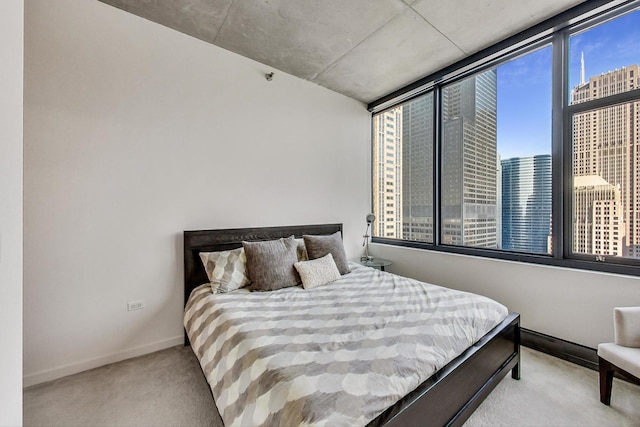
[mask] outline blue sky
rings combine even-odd
[[[551,72],[552,52],[551,45],[497,67],[498,85],[498,152],[502,159],[551,153]],[[569,60],[569,79],[571,88],[580,81],[580,58],[583,51],[585,59],[585,79],[598,74],[626,66],[640,63],[640,10],[570,37]]]

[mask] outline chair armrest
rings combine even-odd
[[[640,307],[618,307],[614,309],[614,322],[615,344],[627,347],[640,348]]]

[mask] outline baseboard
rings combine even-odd
[[[23,376],[23,388],[54,380],[77,373],[109,364],[151,353],[171,347],[183,344],[183,336],[181,335],[176,337],[137,347],[118,352],[92,359],[74,363],[46,370]]]
[[[592,348],[588,347],[558,338],[523,328],[521,328],[521,345],[579,365],[594,370],[598,371],[598,361],[597,350]]]

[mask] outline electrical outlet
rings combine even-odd
[[[144,301],[140,300],[138,301],[131,301],[127,303],[127,311],[129,311],[140,310],[144,308]]]

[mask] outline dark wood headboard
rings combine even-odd
[[[342,231],[342,224],[322,224],[318,225],[287,226],[273,227],[247,228],[208,230],[184,231],[184,301],[185,305],[193,289],[209,281],[199,256],[199,252],[210,252],[234,249],[242,246],[242,241],[260,241],[277,239],[293,235],[297,238],[307,235],[324,235]]]

